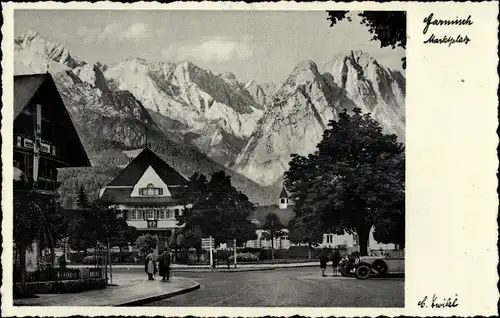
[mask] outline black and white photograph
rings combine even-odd
[[[334,11],[274,12],[15,10],[14,141],[14,241],[15,245],[14,288],[15,304],[50,306],[250,306],[404,307],[405,186],[404,175],[406,12]]]
[[[407,233],[407,179],[406,140],[411,140],[406,128],[407,69],[416,68],[413,59],[407,60],[407,10],[141,10],[93,9],[89,4],[88,9],[13,9],[13,62],[12,221],[12,260],[2,259],[12,267],[12,306],[193,308],[197,307],[302,308],[416,308],[417,302],[408,303],[405,249],[413,256]],[[444,298],[443,307],[457,307],[461,296],[434,295],[427,290],[418,306],[423,308]],[[438,24],[428,23],[429,33],[440,31]],[[430,255],[420,262],[445,262]]]

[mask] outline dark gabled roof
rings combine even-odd
[[[286,227],[294,215],[293,207],[288,207],[285,209],[281,209],[276,205],[269,206],[257,206],[254,211],[253,210],[248,218],[250,220],[257,220],[261,224],[257,224],[257,228],[262,227],[266,220],[267,215],[270,213],[274,213],[278,215],[282,224]]]
[[[62,128],[57,132],[61,137],[60,143],[55,145],[60,149],[62,154],[60,160],[65,163],[61,167],[86,167],[91,166],[90,161],[77,132],[56,85],[50,73],[43,73],[41,74],[34,74],[14,76],[14,124],[19,123],[23,121],[19,116],[27,107],[31,107],[31,103],[34,99],[42,105],[42,112],[56,115],[57,121]],[[52,99],[47,102],[49,95]]]
[[[105,188],[105,189],[102,195],[99,199],[100,203],[115,204],[153,204],[166,205],[175,204],[179,195],[184,188],[185,187],[170,187],[169,190],[173,196],[155,197],[129,197],[133,189],[132,187],[116,188],[110,188]]]
[[[151,166],[167,186],[182,185],[186,185],[188,181],[174,169],[148,148],[146,148],[123,169],[117,177],[108,184],[108,186],[133,186],[137,183],[149,166]]]
[[[280,197],[278,198],[289,198],[288,194],[283,186],[281,193],[280,192]]]
[[[38,90],[50,77],[50,73],[46,73],[42,74],[35,74],[14,76],[14,118],[27,106]]]

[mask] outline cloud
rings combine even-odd
[[[147,38],[152,36],[150,29],[148,25],[143,23],[135,23],[128,26],[124,26],[120,24],[109,24],[102,28],[89,28],[85,26],[80,27],[77,31],[78,35],[83,39],[84,43],[101,43],[105,41],[115,42],[118,40],[134,40]]]
[[[124,32],[121,36],[122,38],[131,39],[135,39],[147,37],[149,36],[148,31],[148,25],[147,25],[143,23],[137,23],[133,24],[126,30]]]
[[[221,37],[204,38],[200,43],[188,45],[171,45],[162,51],[162,56],[167,59],[185,60],[186,59],[195,59],[207,62],[216,62],[218,63],[225,62],[232,59],[244,59],[253,56],[253,48],[248,44],[248,40],[234,40]]]

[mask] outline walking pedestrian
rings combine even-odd
[[[322,277],[326,277],[326,274],[325,274],[327,263],[329,251],[325,246],[320,253],[319,258],[320,262],[320,266]]]
[[[154,280],[153,275],[157,274],[156,273],[156,266],[153,251],[151,248],[145,259],[145,270],[148,275],[148,280]]]
[[[170,267],[171,259],[170,254],[168,248],[165,248],[159,259],[159,273],[162,278],[162,281],[169,281],[170,277]]]

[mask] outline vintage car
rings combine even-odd
[[[356,262],[356,258],[345,257],[340,261],[339,266],[339,271],[342,276],[347,277],[353,277],[355,276]]]
[[[373,275],[381,276],[389,274],[404,274],[404,250],[392,250],[384,252],[384,255],[376,256],[363,256],[358,258],[355,262],[355,276],[359,279],[366,279]]]

